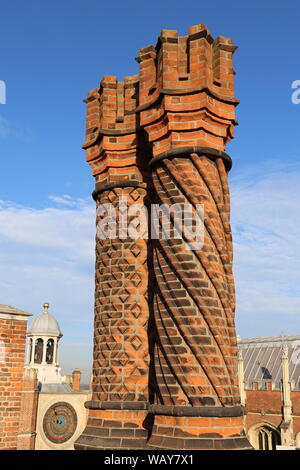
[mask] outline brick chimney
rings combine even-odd
[[[139,73],[120,82],[116,77],[104,76],[100,86],[89,92],[87,99],[86,141],[83,147],[97,185],[93,194],[97,207],[97,231],[103,222],[103,209],[108,207],[117,215],[115,236],[96,238],[95,321],[92,401],[85,403],[90,412],[87,427],[75,444],[75,449],[154,448],[177,449],[243,449],[251,448],[245,436],[237,372],[237,345],[234,319],[235,295],[232,268],[232,248],[228,175],[232,163],[229,155],[225,153],[226,145],[234,136],[236,98],[233,93],[234,75],[232,56],[236,48],[230,39],[222,36],[214,39],[204,24],[190,27],[188,34],[181,37],[173,30],[163,30],[156,45],[140,49],[137,59],[140,68]],[[154,237],[147,243],[144,236],[135,239],[121,229],[125,211],[121,205],[124,199],[130,208],[141,205],[140,211],[149,204],[190,206],[194,214],[198,203],[203,205],[205,234],[202,246],[191,250],[183,237]]]
[[[72,389],[75,391],[80,391],[81,371],[77,368],[76,367],[72,373]]]

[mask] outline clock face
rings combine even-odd
[[[67,441],[72,437],[75,432],[77,425],[77,417],[76,412],[73,407],[69,404],[65,402],[58,402],[53,405],[49,408],[45,414],[43,421],[43,429],[46,436],[51,442],[58,444],[63,443]]]

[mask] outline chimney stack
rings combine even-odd
[[[80,391],[81,371],[77,368],[76,367],[72,373],[72,389],[75,391]]]
[[[96,183],[93,195],[97,208],[96,264],[95,269],[95,318],[92,399],[84,404],[89,410],[87,428],[75,443],[75,449],[139,449],[144,448],[181,449],[251,449],[245,434],[237,371],[237,344],[234,318],[235,296],[232,266],[232,242],[230,224],[230,199],[228,181],[231,159],[225,152],[226,144],[234,137],[235,109],[239,101],[234,96],[234,74],[232,56],[236,48],[230,39],[222,36],[214,39],[204,24],[190,27],[187,35],[179,36],[176,30],[162,30],[156,45],[141,48],[138,55],[139,73],[120,82],[113,76],[105,75],[100,86],[90,91],[87,98],[86,142],[83,146]],[[188,233],[178,237],[176,215],[169,218],[170,236],[143,232],[141,222],[135,234],[126,226],[127,214],[137,211],[142,214],[159,206],[171,209],[174,203],[179,211],[187,205],[191,210],[187,225],[192,227],[200,203],[204,214],[202,241],[191,246]],[[115,228],[104,234],[108,217]]]

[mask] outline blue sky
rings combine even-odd
[[[87,374],[91,355],[92,329],[94,209],[90,196],[94,183],[81,146],[84,140],[85,105],[82,101],[89,90],[97,86],[103,75],[115,75],[119,78],[138,72],[138,65],[134,60],[139,48],[155,43],[161,29],[177,29],[183,36],[191,25],[205,22],[214,37],[221,35],[231,37],[239,47],[234,56],[236,97],[242,101],[237,110],[238,125],[235,139],[226,147],[234,162],[230,177],[232,200],[232,223],[235,245],[235,273],[237,292],[237,325],[240,336],[258,336],[284,333],[300,333],[300,281],[299,202],[300,152],[299,140],[300,106],[291,103],[292,81],[300,79],[299,60],[299,24],[300,4],[295,1],[236,1],[156,0],[149,2],[135,0],[107,2],[96,0],[50,1],[9,1],[1,4],[0,53],[0,79],[6,82],[8,102],[0,107],[1,186],[0,195],[0,303],[7,303],[37,314],[44,300],[49,302],[64,331],[62,361],[66,372],[79,365]]]

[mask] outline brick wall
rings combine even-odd
[[[261,423],[266,424],[268,423],[274,426],[280,432],[280,426],[283,422],[283,398],[282,391],[278,390],[246,390],[246,415],[245,419],[246,425],[246,430],[249,431],[252,426],[257,425]],[[299,415],[300,407],[300,391],[291,391],[293,431],[292,439],[295,440],[297,435],[300,431],[300,419]],[[293,441],[288,445],[294,445]]]
[[[39,392],[38,387],[37,369],[25,369],[23,379],[21,401],[20,418],[17,442],[17,450],[34,450],[35,446],[36,430]]]
[[[12,450],[17,448],[17,437],[20,421],[21,399],[23,377],[24,369],[25,349],[27,322],[27,318],[29,314],[12,308],[7,306],[0,306],[0,339],[2,352],[0,360],[0,449],[5,449]]]

